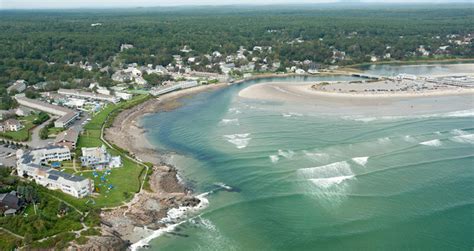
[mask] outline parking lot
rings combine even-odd
[[[8,147],[4,145],[6,144],[2,144],[1,146],[0,144],[0,165],[11,167],[15,166],[16,164],[16,150],[17,152],[16,146],[10,146]]]

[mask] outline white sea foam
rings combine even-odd
[[[290,112],[288,113],[282,113],[282,116],[285,117],[301,117],[304,115],[300,113]]]
[[[318,200],[322,205],[333,206],[337,205],[342,202],[346,195],[347,189],[349,189],[349,185],[346,181],[355,179],[355,175],[352,171],[349,164],[345,161],[337,162],[327,165],[310,168],[299,169],[298,172],[299,176],[307,179],[310,185],[303,188],[311,195],[318,197]]]
[[[358,164],[362,166],[365,166],[367,164],[369,157],[356,157],[351,159],[353,160],[353,161]]]
[[[427,146],[436,147],[438,147],[442,145],[441,141],[439,139],[436,139],[432,140],[426,141],[419,143],[419,144]]]
[[[235,119],[222,119],[220,123],[222,125],[239,125],[239,121],[236,117]]]
[[[172,209],[168,211],[167,217],[166,217],[160,221],[166,225],[166,227],[158,229],[159,230],[154,231],[148,236],[131,245],[130,248],[132,251],[136,251],[140,248],[147,246],[150,241],[157,238],[165,233],[173,231],[176,227],[186,222],[188,220],[180,220],[188,213],[195,212],[193,211],[201,210],[209,205],[209,202],[206,197],[210,193],[205,193],[195,196],[201,201],[198,205],[194,207],[181,207],[176,209]]]
[[[202,217],[197,217],[192,223],[203,230],[197,236],[202,240],[199,242],[204,244],[199,244],[193,249],[198,251],[203,250],[227,250],[231,251],[236,250],[240,250],[234,242],[221,233],[218,227],[210,220]]]
[[[283,157],[287,159],[289,159],[293,158],[294,154],[295,155],[294,151],[290,150],[287,151],[283,150],[279,149],[281,150],[278,150],[278,155]]]
[[[242,113],[239,109],[235,108],[231,108],[230,107],[229,112],[234,114],[238,114]]]
[[[451,134],[461,136],[459,135],[464,135],[468,133],[460,129],[455,129],[451,131]]]
[[[453,137],[451,139],[456,142],[461,143],[474,144],[474,134],[463,134],[465,135],[461,135]]]
[[[317,186],[321,188],[327,189],[328,188],[335,185],[338,185],[347,180],[354,178],[356,176],[350,175],[352,176],[340,176],[328,178],[324,178],[308,179]]]
[[[224,135],[228,142],[233,144],[235,145],[237,149],[242,149],[248,146],[249,142],[250,142],[251,138],[249,138],[250,134],[248,133],[242,133],[244,134],[240,134]]]
[[[456,111],[445,114],[445,116],[450,117],[473,117],[474,115],[474,109],[468,109],[470,110],[466,110]]]
[[[408,142],[412,143],[416,141],[411,135],[406,135],[405,137],[404,135],[404,140]]]
[[[279,160],[279,156],[277,155],[270,155],[269,157],[272,163],[274,163],[274,164],[278,162]]]
[[[390,142],[391,141],[389,137],[383,137],[385,138],[380,138],[379,137],[378,142],[382,144],[386,144]]]
[[[343,176],[353,176],[354,174],[351,169],[349,163],[345,161],[340,161],[342,162],[337,162],[322,166],[307,168],[303,168],[298,170],[299,174],[303,177],[309,179],[325,178],[329,178]]]
[[[328,162],[329,158],[329,155],[325,153],[313,152],[303,151],[304,154],[310,159],[314,161],[321,162],[321,163]]]

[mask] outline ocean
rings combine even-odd
[[[295,82],[351,80],[351,77],[289,77],[284,79],[273,78],[249,81],[216,91],[203,93],[181,100],[184,105],[176,110],[149,115],[142,119],[142,124],[148,131],[148,137],[157,148],[170,153],[169,162],[177,166],[181,176],[194,190],[196,194],[207,193],[208,207],[192,215],[180,225],[150,242],[150,250],[408,250],[471,250],[474,245],[474,148],[474,110],[451,111],[413,116],[399,116],[369,117],[334,114],[320,114],[313,112],[310,107],[298,107],[291,104],[243,99],[238,96],[239,91],[252,84],[276,81]],[[392,67],[370,68],[370,74],[392,75],[405,72],[407,67]],[[432,66],[425,68],[417,66],[415,71],[410,67],[410,73],[432,74]]]

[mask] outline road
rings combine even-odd
[[[52,117],[50,119],[38,126],[34,128],[31,132],[32,133],[31,137],[31,141],[28,142],[28,145],[32,148],[39,148],[44,147],[51,143],[53,141],[50,139],[46,139],[44,140],[40,138],[40,133],[41,129],[45,127],[47,125],[53,120],[56,118]]]
[[[32,132],[31,141],[27,142],[27,143],[30,147],[31,148],[38,148],[45,147],[54,143],[54,139],[50,138],[42,140],[39,135],[42,128],[49,124],[52,120],[56,119],[55,117],[51,117],[49,120],[38,126],[33,129]],[[90,115],[84,112],[80,119],[75,121],[73,125],[70,126],[80,132]]]

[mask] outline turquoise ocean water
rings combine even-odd
[[[467,250],[474,248],[474,119],[472,110],[455,111],[418,116],[377,119],[312,113],[310,109],[285,104],[241,99],[237,92],[250,85],[262,82],[279,81],[283,79],[266,79],[253,81],[212,92],[204,93],[182,100],[184,106],[173,111],[146,116],[141,123],[149,130],[149,138],[158,148],[175,153],[169,161],[178,167],[181,175],[194,189],[197,194],[212,191],[207,197],[209,205],[190,220],[180,225],[173,231],[151,241],[150,250]],[[295,82],[351,79],[346,77],[291,77],[283,80]],[[396,74],[401,68],[383,68],[378,72],[375,66],[370,73]],[[219,189],[224,184],[232,190]],[[425,73],[421,66],[416,73]]]

